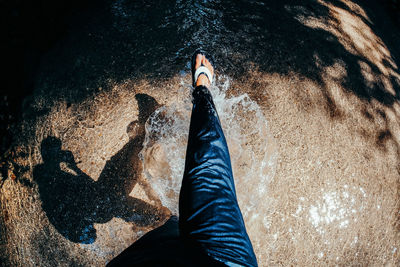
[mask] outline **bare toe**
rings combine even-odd
[[[202,61],[204,57],[202,54],[198,54],[196,57],[195,68],[196,69],[201,66]]]
[[[214,71],[213,67],[207,58],[204,56],[202,61],[204,66],[207,67],[210,71],[213,76],[213,71]]]

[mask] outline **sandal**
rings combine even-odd
[[[201,66],[196,69],[195,68],[196,62],[196,58],[198,54],[205,56],[210,63],[213,68],[215,69],[214,65],[214,61],[213,58],[204,51],[199,49],[195,51],[192,57],[191,62],[192,79],[193,83],[193,87],[196,87],[196,83],[199,76],[202,74],[206,75],[210,82],[211,85],[213,81],[213,75],[212,75],[210,70],[202,64],[201,65]]]

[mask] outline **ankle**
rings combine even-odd
[[[200,74],[200,75],[197,80],[196,85],[197,86],[204,86],[208,87],[210,86],[210,82],[208,78],[205,74]]]

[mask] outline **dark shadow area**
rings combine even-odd
[[[398,0],[380,0],[378,2],[384,5],[386,9],[390,16],[391,20],[393,20],[400,28],[400,1]]]
[[[379,132],[376,142],[377,146],[383,150],[386,151],[386,145],[385,143],[389,140],[393,138],[391,133],[390,131],[386,129]]]
[[[262,6],[253,5],[238,1],[237,6],[227,10],[228,14],[223,18],[226,20],[225,25],[233,25],[237,32],[249,32],[249,29],[258,29],[251,34],[251,38],[246,41],[238,40],[235,44],[235,50],[241,53],[243,70],[237,73],[244,72],[248,67],[244,62],[255,62],[264,72],[286,74],[290,72],[294,72],[323,84],[321,77],[323,68],[332,65],[339,60],[344,62],[348,76],[341,82],[345,88],[363,100],[370,101],[374,99],[388,106],[392,105],[394,101],[399,100],[400,86],[399,82],[392,81],[396,92],[395,96],[388,93],[379,82],[375,83],[371,89],[367,87],[358,62],[362,60],[367,62],[376,74],[380,71],[374,67],[377,62],[371,62],[366,58],[354,54],[347,50],[334,34],[328,31],[303,25],[296,17],[313,17],[317,19],[325,19],[332,17],[329,8],[314,1],[278,1],[269,2]],[[394,61],[398,63],[399,56],[397,47],[400,45],[399,30],[385,15],[381,7],[372,1],[352,1],[363,8],[371,19],[371,23],[362,19],[382,41],[387,47]],[[327,90],[323,92],[329,113],[335,114],[336,105]],[[326,1],[360,18],[361,16],[352,11],[340,1]],[[251,17],[247,20],[237,20],[238,15],[236,11],[247,10]],[[250,40],[254,45],[249,46]],[[345,36],[345,32],[339,33]],[[361,31],[364,29],[353,29]]]
[[[0,76],[1,89],[0,112],[0,156],[8,149],[12,139],[12,133],[9,132],[11,126],[19,120],[22,112],[28,101],[28,97],[33,91],[36,81],[36,74],[43,56],[68,34],[69,27],[74,23],[81,13],[89,12],[95,1],[89,0],[69,0],[52,1],[46,0],[31,1],[27,0],[22,0],[18,1],[0,1],[0,27],[1,31],[0,54],[2,61],[3,70]]]
[[[41,152],[43,163],[34,167],[34,179],[38,185],[43,208],[54,227],[65,237],[73,242],[84,243],[93,243],[96,238],[96,231],[92,224],[97,223],[104,223],[116,217],[132,222],[137,226],[142,227],[158,224],[166,215],[167,211],[160,207],[156,207],[136,198],[129,196],[129,194],[138,182],[145,183],[139,180],[141,170],[141,163],[138,155],[142,147],[145,135],[144,126],[147,117],[159,106],[153,97],[140,93],[136,97],[139,107],[139,120],[131,123],[128,127],[129,141],[122,149],[108,160],[97,182],[79,169],[71,151],[63,150],[61,140],[51,136],[43,140],[41,144]]]
[[[312,16],[316,18],[331,18],[330,9],[314,0],[298,2],[293,0],[275,1],[231,1],[222,3],[218,1],[145,0],[135,1],[123,0],[113,1],[109,0],[76,2],[68,4],[64,0],[57,4],[43,0],[38,5],[24,0],[18,6],[2,1],[6,8],[2,11],[5,15],[2,19],[9,40],[3,50],[10,64],[5,96],[7,100],[2,103],[2,152],[9,147],[12,135],[22,131],[16,127],[8,127],[22,110],[24,120],[32,120],[47,113],[55,101],[63,100],[69,103],[75,103],[97,94],[111,89],[114,84],[129,79],[144,79],[158,83],[184,70],[189,72],[188,63],[192,52],[199,47],[211,51],[216,59],[218,70],[233,77],[242,77],[254,62],[263,72],[285,74],[293,72],[320,83],[323,68],[341,60],[345,64],[348,75],[342,82],[343,87],[365,101],[376,100],[389,107],[399,98],[400,84],[393,77],[389,77],[396,92],[394,96],[387,92],[379,80],[370,87],[366,86],[358,61],[363,60],[378,74],[375,63],[349,52],[332,33],[321,29],[305,26],[295,16]],[[364,21],[382,41],[389,51],[394,62],[398,65],[400,44],[399,29],[387,15],[382,2],[354,0],[365,10],[371,21]],[[340,116],[335,103],[328,90],[324,89],[325,106],[333,118]],[[360,17],[339,0],[327,1]],[[32,105],[38,95],[42,97],[40,105]],[[19,36],[12,36],[13,31]]]

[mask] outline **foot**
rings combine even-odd
[[[206,58],[204,55],[200,54],[199,53],[196,57],[195,70],[201,66],[202,65],[203,65],[210,70],[211,74],[214,75],[214,70],[211,64]],[[208,78],[205,74],[200,74],[196,82],[196,86],[200,86],[201,85],[207,87],[211,86],[210,81]]]

